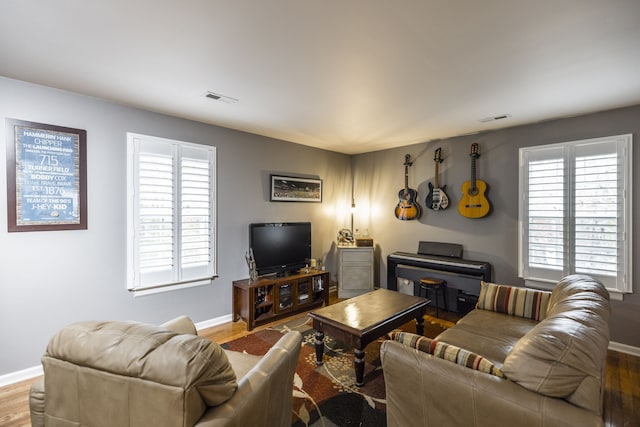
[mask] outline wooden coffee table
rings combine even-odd
[[[364,348],[370,343],[396,328],[408,322],[412,319],[416,319],[416,332],[421,336],[424,332],[424,316],[426,307],[431,301],[421,297],[408,295],[385,289],[380,289],[325,307],[313,311],[308,314],[313,320],[313,326],[316,331],[315,337],[316,365],[323,365],[324,341],[325,332],[337,339],[350,344],[354,347],[354,361],[357,387],[363,385],[365,358]]]

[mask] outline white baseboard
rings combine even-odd
[[[231,322],[233,320],[231,314],[227,314],[229,315],[222,316],[215,318],[196,323],[195,325],[197,330],[198,331],[225,323]]]
[[[33,378],[39,376],[43,375],[43,369],[41,365],[36,367],[28,368],[23,370],[10,373],[4,375],[0,375],[0,387],[2,387],[13,384]]]
[[[636,347],[620,343],[614,342],[610,342],[609,345],[609,349],[611,350],[629,354],[638,357],[640,357],[640,347]]]
[[[0,376],[0,387],[2,387],[24,381],[38,376],[43,375],[43,370],[42,365],[37,366],[18,371],[13,372],[6,374]],[[195,326],[198,331],[232,321],[232,314],[222,316],[196,323]]]

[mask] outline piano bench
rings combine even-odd
[[[422,296],[422,291],[425,290],[425,298],[428,297],[429,290],[435,292],[435,299],[436,317],[439,317],[438,295],[442,294],[444,306],[444,310],[448,310],[447,306],[446,295],[446,281],[442,279],[426,277],[420,279],[420,292],[419,296]]]

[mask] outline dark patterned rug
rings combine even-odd
[[[274,327],[256,332],[222,345],[230,350],[245,351],[250,354],[263,355],[282,335],[290,330],[299,330],[303,336],[303,345],[294,378],[292,427],[373,426],[386,426],[386,406],[384,381],[379,354],[382,338],[368,345],[365,350],[365,366],[364,387],[355,387],[355,373],[353,365],[353,350],[351,346],[335,340],[329,335],[325,335],[324,365],[318,367],[315,362],[314,331],[309,318],[302,318],[284,323]],[[428,318],[425,322],[425,336],[433,338],[452,323]],[[415,333],[415,322],[409,322],[400,329]]]

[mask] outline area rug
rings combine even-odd
[[[225,348],[236,351],[244,351],[250,354],[262,355],[281,338],[283,334],[291,330],[300,331],[303,337],[303,343],[294,378],[292,427],[377,426],[386,426],[386,405],[384,380],[380,359],[380,347],[384,337],[368,345],[365,350],[365,365],[364,386],[358,388],[355,384],[355,373],[353,363],[353,350],[350,345],[337,341],[326,333],[325,338],[324,364],[316,367],[314,340],[315,331],[309,318],[301,318],[253,333],[222,345]],[[451,325],[450,321],[425,320],[425,336],[434,337]],[[415,333],[415,322],[410,322],[399,329]]]

